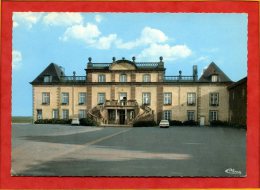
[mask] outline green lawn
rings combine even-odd
[[[13,116],[12,119],[12,123],[31,123],[32,121],[32,117],[30,116]]]

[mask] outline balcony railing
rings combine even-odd
[[[187,81],[187,82],[191,81],[195,81],[196,79],[196,77],[194,76],[184,76],[180,75],[178,76],[165,76],[164,79],[165,82],[174,82],[177,81],[175,82],[183,81],[181,82],[185,81],[183,82]]]
[[[86,80],[86,76],[61,76],[61,81],[64,82],[85,82]]]
[[[137,104],[136,100],[119,100],[121,101],[115,100],[106,100],[105,105],[106,106],[116,106],[114,107],[121,106],[129,106],[133,107],[134,106],[138,106],[138,102]]]

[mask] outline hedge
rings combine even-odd
[[[34,122],[36,124],[71,124],[71,121],[73,120],[69,119],[39,119]]]
[[[97,126],[97,123],[91,119],[89,118],[82,118],[78,121],[80,121],[80,125],[85,126]]]
[[[198,126],[198,122],[197,122],[193,120],[185,120],[187,121],[183,121],[183,125],[186,126]]]
[[[182,126],[183,125],[181,121],[177,120],[169,120],[169,125],[172,126]]]

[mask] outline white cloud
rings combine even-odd
[[[191,55],[192,53],[191,49],[188,46],[184,45],[177,45],[171,46],[167,44],[162,44],[164,45],[158,44],[152,44],[147,48],[142,51],[137,57],[142,59],[151,60],[158,59],[158,57],[163,56],[164,58],[164,60],[176,60],[181,58],[185,58]]]
[[[117,40],[117,35],[115,34],[111,34],[107,36],[100,37],[97,42],[94,46],[98,49],[110,49],[111,45]]]
[[[99,23],[103,20],[103,17],[100,15],[99,14],[95,15],[95,20],[98,24]]]
[[[29,29],[41,19],[43,13],[35,12],[15,12],[13,15],[14,28],[15,27],[22,25],[22,24],[29,28]]]
[[[83,25],[75,25],[67,28],[65,32],[61,38],[60,39],[64,41],[66,41],[70,39],[73,39],[82,40],[89,45],[90,45],[96,42],[97,38],[101,35],[101,33],[96,25],[89,23],[88,22],[85,26]]]
[[[201,56],[199,57],[193,61],[191,62],[194,63],[202,63],[203,61],[203,63],[211,61],[210,60],[208,56]]]
[[[168,39],[168,38],[163,32],[158,29],[156,29],[149,27],[145,27],[142,31],[140,37],[134,41],[124,42],[122,40],[118,40],[117,45],[118,48],[123,49],[131,49],[139,46],[152,44],[157,43],[163,43],[167,41]]]
[[[74,24],[82,24],[83,22],[83,18],[81,14],[79,13],[60,13],[52,12],[54,13],[49,13],[43,17],[43,23],[47,25],[56,26],[70,26]]]
[[[20,51],[14,50],[12,52],[12,67],[13,69],[17,69],[21,66],[22,62],[22,55]]]
[[[19,26],[19,24],[15,21],[13,21],[13,26],[14,28]]]

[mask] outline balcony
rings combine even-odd
[[[196,77],[194,76],[185,76],[180,75],[176,76],[164,76],[164,82],[192,82],[196,80]]]
[[[115,100],[106,100],[105,104],[104,105],[104,106],[109,107],[134,107],[138,106],[138,102],[137,104],[136,100],[119,100],[121,101]]]

